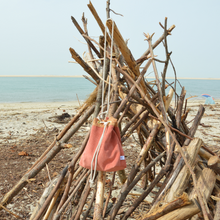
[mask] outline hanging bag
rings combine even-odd
[[[89,139],[84,151],[82,155],[80,160],[79,165],[88,169],[100,171],[115,171],[122,170],[126,167],[126,163],[124,154],[121,143],[120,132],[117,123],[117,119],[111,117],[103,122],[96,117],[93,122]]]

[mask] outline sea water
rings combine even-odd
[[[95,88],[94,84],[84,78],[58,77],[0,77],[0,103],[26,102],[56,102],[73,101],[77,100],[77,95],[79,100],[85,100],[89,95]]]
[[[95,88],[94,84],[84,78],[66,77],[0,77],[0,103],[10,103],[33,102],[53,102],[72,101],[76,101],[78,96],[79,100],[85,100],[92,92]],[[204,92],[210,95],[215,99],[220,99],[220,80],[210,80],[188,79],[180,79],[179,81],[182,86],[184,86],[187,92],[186,97],[197,96],[197,97],[193,99],[205,99],[201,96]],[[178,94],[182,93],[181,92],[181,87],[177,81],[176,89]],[[173,78],[166,80],[170,83],[174,82]],[[154,79],[147,79],[148,81],[152,81]]]

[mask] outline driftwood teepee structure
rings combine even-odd
[[[43,154],[12,189],[5,196],[1,202],[1,207],[7,205],[31,179],[39,173],[45,165],[51,161],[63,148],[85,122],[99,115],[101,107],[105,108],[108,101],[107,97],[110,97],[108,116],[117,119],[122,143],[135,133],[141,146],[138,157],[134,159],[132,168],[111,173],[112,177],[111,181],[106,184],[105,178],[106,172],[98,171],[94,187],[90,187],[89,180],[90,170],[80,167],[78,163],[90,136],[90,131],[85,137],[79,150],[58,177],[47,187],[30,219],[61,219],[61,215],[67,219],[117,219],[120,213],[120,218],[125,219],[129,218],[135,210],[155,188],[159,189],[153,201],[149,203],[148,209],[141,213],[139,218],[147,220],[158,219],[162,220],[175,219],[199,219],[198,213],[206,219],[220,219],[219,214],[220,205],[218,196],[220,192],[218,185],[219,177],[219,158],[205,146],[202,140],[194,138],[196,131],[204,112],[204,107],[201,105],[191,127],[187,126],[185,122],[187,115],[185,95],[187,90],[183,87],[180,95],[176,94],[176,90],[166,83],[166,75],[168,64],[172,64],[171,59],[171,54],[168,49],[167,38],[176,26],[167,27],[167,17],[164,25],[160,24],[163,30],[162,36],[152,44],[153,35],[145,34],[149,47],[139,59],[135,60],[113,19],[107,19],[105,24],[101,19],[90,1],[88,6],[103,34],[97,43],[88,36],[86,18],[82,17],[84,31],[73,17],[71,17],[73,23],[88,44],[90,60],[83,59],[74,49],[70,48],[71,57],[91,76],[89,80],[97,86],[78,112],[60,133]],[[120,211],[130,192],[140,181],[143,189],[142,193],[134,201],[130,207],[122,212]],[[150,65],[152,64],[156,80],[156,90],[144,77]],[[161,61],[156,58],[153,50],[160,44],[164,46],[166,57],[165,61]],[[115,178],[119,178],[121,183],[120,192],[115,200],[110,201]],[[157,71],[156,62],[164,63],[161,83]],[[173,97],[175,93],[176,108],[171,108],[170,104]],[[107,18],[110,17],[109,1],[107,1]],[[72,212],[66,212],[73,199]],[[158,172],[155,172],[155,166],[159,167]],[[110,71],[112,76],[109,83]],[[110,83],[110,90],[106,89]],[[102,90],[104,103],[102,104]],[[165,92],[170,88],[168,94]],[[139,66],[144,66],[142,70]]]

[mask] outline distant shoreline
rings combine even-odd
[[[70,76],[50,75],[0,75],[0,77],[38,77],[53,78],[83,78],[83,76],[82,75]],[[198,80],[220,80],[220,78],[195,78],[181,77],[176,78],[179,80],[179,79],[183,79]],[[176,79],[173,77],[166,77],[166,79]],[[155,79],[155,77],[144,77],[150,79]]]

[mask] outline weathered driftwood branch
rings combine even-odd
[[[88,44],[96,54],[99,58],[102,58],[101,54],[99,52],[96,48],[88,38],[84,37],[85,33],[77,22],[73,16],[71,16],[71,19],[73,23],[76,27],[77,29],[84,38]]]
[[[105,27],[99,16],[92,3],[91,2],[90,0],[89,4],[87,4],[88,7],[96,20],[103,34],[104,36],[105,34]],[[111,44],[111,39],[108,34],[108,32],[106,36],[109,47]]]
[[[114,41],[117,45],[121,52],[128,66],[133,73],[137,76],[141,75],[140,74],[139,69],[139,67],[136,63],[131,52],[128,48],[122,36],[115,23],[113,24],[113,21],[108,19],[106,23],[108,28],[111,32],[112,28],[112,24],[113,26],[114,24]],[[146,88],[144,81],[142,79],[141,84],[141,86],[143,89],[146,95],[149,97],[149,95]]]
[[[62,206],[56,213],[53,220],[58,220],[62,213],[65,209],[75,194],[81,185],[88,177],[90,172],[89,173],[86,169],[84,174],[83,172],[84,177],[83,175],[83,177],[79,182],[77,186],[75,186],[73,191],[71,193],[68,198]]]
[[[184,160],[184,161],[189,169],[192,176],[195,187],[203,213],[205,220],[208,220],[207,211],[205,206],[201,195],[199,191],[196,186],[197,186],[197,181],[194,173],[186,158],[182,149],[178,142],[165,121],[161,118],[161,121],[171,136],[173,140],[174,142],[175,140],[176,145]],[[135,85],[141,94],[142,96],[148,103],[151,107],[154,112],[157,116],[159,119],[160,117],[160,116],[156,108],[150,100],[145,95],[143,91],[129,75],[126,72],[120,71],[129,78]],[[199,120],[200,122],[201,116],[204,112],[204,108],[205,107],[201,106],[202,111],[202,114],[198,114],[197,121],[196,119],[197,123]],[[192,129],[192,134],[194,135],[195,128]],[[129,214],[133,211],[131,210],[127,210],[128,214]]]
[[[29,178],[33,178],[63,147],[78,130],[91,116],[97,117],[102,106],[105,111],[109,102],[109,115],[118,118],[119,127],[121,131],[121,141],[123,142],[136,130],[139,139],[133,138],[141,147],[139,154],[131,169],[127,169],[128,178],[124,170],[116,172],[123,185],[119,195],[108,216],[108,220],[115,218],[132,188],[141,180],[141,185],[144,191],[134,200],[132,205],[127,209],[121,218],[125,220],[137,209],[140,204],[156,186],[160,187],[159,191],[151,205],[151,210],[141,219],[187,219],[202,210],[205,220],[209,218],[215,208],[213,201],[208,200],[214,185],[217,192],[219,192],[216,182],[216,175],[211,169],[220,174],[219,158],[205,146],[200,139],[193,138],[204,112],[204,107],[201,105],[190,129],[185,122],[187,111],[182,115],[183,105],[186,92],[183,86],[176,113],[170,106],[173,94],[177,96],[176,87],[171,86],[168,96],[165,96],[166,73],[171,53],[168,52],[167,38],[175,26],[167,29],[167,18],[165,18],[165,24],[160,26],[164,29],[163,35],[152,45],[152,36],[146,35],[149,47],[142,57],[136,61],[113,20],[109,19],[110,1],[107,1],[107,20],[106,25],[113,37],[114,43],[108,33],[106,37],[108,42],[104,42],[105,37],[101,35],[99,43],[88,36],[87,21],[83,15],[82,19],[84,31],[73,17],[71,19],[78,30],[87,42],[91,60],[83,59],[76,53],[74,49],[70,48],[71,55],[95,81],[91,80],[97,87],[79,111],[31,168],[10,192],[6,194],[1,204],[6,205],[28,182]],[[79,150],[68,165],[68,176],[67,181],[63,181],[67,168],[63,172],[63,176],[59,177],[55,187],[44,195],[44,200],[32,215],[33,220],[40,219],[44,214],[44,219],[50,218],[53,214],[53,220],[58,220],[66,213],[71,201],[73,206],[72,213],[67,215],[70,220],[77,219],[87,219],[90,209],[94,219],[104,219],[113,187],[115,172],[111,183],[105,187],[105,172],[97,171],[96,187],[90,189],[89,176],[89,170],[78,166],[78,161],[86,146],[90,133],[88,132]],[[164,65],[161,87],[155,61],[153,49],[163,41],[167,60],[161,61]],[[148,69],[152,63],[156,78],[157,92],[150,83],[144,80],[144,76]],[[106,31],[104,25],[91,2],[87,4],[104,36]],[[140,73],[140,65],[147,59],[149,59],[144,68]],[[191,174],[194,186],[186,190],[190,180]],[[104,194],[108,187],[109,191],[104,206]],[[198,156],[204,160],[208,161],[209,170],[206,163],[202,164]],[[93,59],[92,49],[100,59]],[[156,173],[156,164],[160,166],[160,172]],[[110,67],[112,76],[108,83],[109,71]],[[218,219],[219,206],[214,217]],[[94,46],[92,42],[98,44],[99,50]],[[89,204],[85,213],[85,203]],[[190,192],[188,198],[184,192]],[[209,182],[210,189],[207,185],[207,177]],[[113,50],[113,56],[108,52]],[[189,199],[194,202],[189,204]],[[175,147],[178,149],[173,153]],[[218,195],[215,191],[213,195]],[[164,205],[164,201],[169,203]]]
[[[43,214],[50,202],[60,186],[63,181],[65,176],[67,172],[68,166],[66,166],[62,172],[61,175],[52,191],[48,197],[47,198],[43,205],[40,209],[37,214],[34,218],[33,220],[37,220],[40,219],[40,218]]]
[[[182,207],[190,204],[191,203],[188,198],[188,195],[185,193],[182,194],[182,195],[174,200],[163,206],[159,208],[153,213],[152,213],[145,215],[138,220],[155,220],[164,215],[171,212],[172,211]]]
[[[33,219],[39,211],[40,209],[43,205],[45,201],[53,189],[56,184],[58,180],[59,176],[58,176],[52,180],[50,184],[46,187],[40,199],[37,203],[33,212],[32,213],[31,218],[30,216],[30,220],[34,220]]]
[[[199,125],[202,117],[205,111],[205,109],[203,105],[200,105],[199,109],[196,116],[195,115],[195,120],[194,118],[193,124],[189,130],[189,133],[187,134],[191,137],[195,137],[194,136]],[[189,144],[191,140],[187,139],[186,139],[184,143],[184,145],[188,145]]]
[[[203,191],[203,196],[206,201],[208,200],[214,187],[216,179],[216,175],[211,169],[205,168],[202,172],[202,174],[198,180],[198,184],[197,186],[202,193]],[[192,204],[173,211],[159,218],[158,220],[184,220],[190,218],[194,215],[200,212],[200,208],[195,204],[194,203]],[[192,199],[195,195],[195,190],[192,197]]]
[[[163,71],[162,76],[162,89],[161,87],[162,92],[162,96],[165,96],[165,88],[166,74],[170,58],[172,52],[168,52],[167,36],[168,35],[167,26],[167,17],[165,17],[164,33],[164,44],[166,56],[166,58]]]
[[[97,75],[87,63],[78,55],[74,49],[70,47],[69,50],[71,54],[73,59],[76,60],[77,63],[81,65],[86,72],[98,83],[99,81],[99,79]]]
[[[172,185],[172,186],[166,196],[165,199],[166,202],[170,202],[183,193],[187,187],[190,179],[190,177],[189,179],[190,173],[186,165],[185,165],[180,172],[176,178],[176,179]],[[195,166],[196,159],[200,148],[202,144],[202,140],[200,139],[194,139],[187,148],[186,151],[186,156],[188,160],[190,165],[193,167]]]
[[[135,177],[136,173],[130,174],[130,176],[128,178],[129,181],[126,182],[122,188],[121,192],[120,193],[118,200],[117,198],[117,203],[115,204],[111,210],[110,214],[109,212],[108,220],[113,220],[117,214],[119,209],[126,198],[126,197],[131,190],[141,178],[143,175],[145,173],[158,161],[164,156],[165,152],[159,155],[159,156],[149,163],[147,167],[142,170],[134,180],[134,175]]]
[[[213,170],[218,174],[220,174],[220,160],[218,156],[213,156],[208,160],[208,164],[207,164],[209,168]]]
[[[145,52],[136,62],[138,64],[142,64],[145,59],[146,61],[147,55],[151,54],[150,53],[150,49],[148,48]],[[152,46],[154,50],[164,39],[164,32],[163,34]],[[167,31],[168,35],[171,35],[172,30],[175,28],[175,25],[172,25]]]

